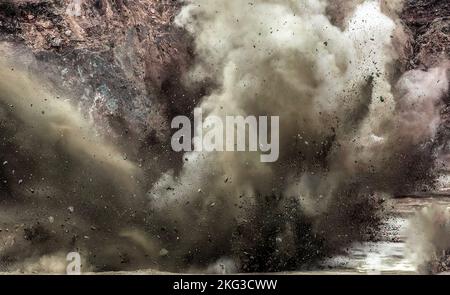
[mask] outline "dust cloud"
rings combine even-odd
[[[391,5],[377,1],[356,1],[340,12],[347,21],[341,28],[331,24],[332,6],[326,1],[260,1],[243,4],[239,1],[206,1],[189,1],[178,17],[177,22],[194,36],[199,61],[187,79],[187,83],[212,78],[220,87],[210,95],[203,98],[200,106],[205,113],[221,117],[229,115],[280,116],[280,161],[272,164],[262,164],[255,153],[187,153],[182,173],[166,173],[150,192],[153,205],[168,216],[166,222],[175,226],[181,233],[184,244],[174,249],[174,256],[189,252],[196,263],[227,257],[237,261],[242,271],[274,271],[299,268],[354,240],[363,239],[368,230],[376,226],[384,198],[421,185],[431,184],[433,155],[431,144],[440,123],[441,99],[447,91],[448,83],[445,70],[411,71],[398,78],[395,69],[400,54],[393,45],[400,24],[387,16],[399,10],[399,2]]]
[[[124,152],[96,132],[91,120],[35,77],[30,77],[12,61],[1,59],[0,99],[2,146],[0,177],[2,194],[0,247],[1,267],[6,271],[61,272],[64,254],[75,250],[81,252],[86,270],[132,270],[148,268],[181,272],[252,272],[296,270],[315,266],[315,262],[354,241],[365,239],[374,232],[381,217],[385,198],[433,183],[433,143],[440,121],[441,99],[448,89],[446,65],[426,71],[412,71],[399,75],[397,69],[400,50],[395,42],[400,25],[394,17],[400,6],[377,1],[349,1],[337,12],[331,1],[264,0],[244,3],[238,0],[188,0],[175,21],[194,37],[196,64],[185,77],[185,85],[211,79],[217,87],[201,99],[199,106],[205,115],[280,116],[280,159],[274,163],[261,163],[259,152],[191,152],[183,155],[183,167],[153,167],[161,176],[155,183],[149,182],[139,165],[123,157]]]

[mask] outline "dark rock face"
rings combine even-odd
[[[405,4],[404,10],[402,14],[402,18],[409,24],[422,25],[428,24],[433,21],[437,18],[444,18],[449,17],[450,11],[450,4],[448,1],[436,0],[407,0]]]
[[[50,81],[58,98],[68,99],[79,109],[82,116],[93,120],[96,129],[108,143],[113,143],[121,153],[121,157],[139,165],[145,175],[144,185],[152,185],[168,167],[175,168],[182,165],[182,155],[174,153],[170,147],[170,118],[180,113],[187,114],[206,88],[201,85],[184,86],[181,79],[193,60],[190,39],[184,31],[174,25],[174,16],[178,13],[180,5],[178,1],[164,1],[142,0],[133,1],[107,0],[38,0],[8,1],[0,0],[0,48],[5,40],[14,50],[9,50],[7,60],[17,61],[21,68],[46,81]],[[23,219],[13,221],[24,226],[11,250],[3,251],[0,261],[2,271],[8,270],[23,257],[28,257],[27,247],[36,242],[44,254],[54,249],[54,245],[70,249],[76,246],[88,248],[103,253],[97,247],[107,244],[114,245],[122,255],[91,255],[92,263],[102,270],[134,269],[147,267],[153,263],[144,253],[127,255],[131,238],[120,237],[123,226],[153,229],[147,220],[143,221],[151,213],[135,212],[130,208],[145,208],[145,193],[122,190],[122,186],[111,180],[107,168],[95,177],[95,187],[80,184],[86,182],[86,175],[94,173],[93,165],[82,163],[79,169],[72,165],[74,173],[63,178],[74,179],[74,183],[65,183],[63,196],[55,198],[48,197],[32,208]],[[48,154],[41,149],[37,149],[38,165],[30,159],[35,159],[32,151],[13,152],[19,149],[20,143],[3,139],[0,173],[1,182],[0,189],[2,206],[12,214],[16,208],[23,208],[22,197],[29,193],[39,197],[44,193],[37,189],[27,192],[26,179],[17,181],[11,178],[11,169],[16,169],[15,174],[40,175],[38,182],[49,187],[60,186],[58,165],[66,162],[56,149]],[[0,126],[2,137],[11,139],[21,126],[20,120],[9,114],[7,106],[0,105]],[[81,224],[85,222],[90,226],[83,229],[72,227],[65,221],[65,227],[52,231],[46,230],[54,225],[44,215],[67,215]],[[138,200],[139,205],[119,204],[112,213],[103,214],[101,209],[114,207],[116,195],[133,196],[125,200]],[[102,197],[79,200],[78,196],[91,196],[95,190]],[[25,169],[9,168],[4,159],[13,159],[7,162]],[[80,210],[80,214],[68,212],[68,207]],[[53,206],[53,201],[65,203]],[[8,235],[4,229],[1,239]],[[81,187],[88,189],[83,192],[78,191]],[[35,139],[34,146],[39,145],[39,141]],[[44,139],[43,145],[48,146]]]
[[[123,136],[123,130],[134,130],[133,139],[148,143],[167,142],[170,130],[166,119],[180,113],[189,113],[194,104],[207,90],[206,83],[187,88],[180,80],[194,58],[191,47],[191,41],[187,34],[172,23],[181,6],[180,1],[114,0],[0,0],[0,39],[23,43],[34,52],[39,61],[44,61],[36,70],[54,80],[56,85],[64,85],[65,91],[71,93],[86,112],[91,114],[112,138]],[[449,1],[429,0],[407,0],[400,15],[411,40],[405,51],[404,69],[416,68],[420,66],[431,67],[450,54],[450,5]],[[330,3],[331,11],[340,11],[337,6],[343,11],[352,10],[359,1],[334,1]],[[330,16],[338,25],[342,25],[344,13]]]
[[[172,153],[169,147],[170,141],[170,118],[180,113],[189,114],[194,102],[201,97],[205,87],[201,85],[186,87],[181,81],[182,74],[186,72],[193,58],[190,39],[185,32],[172,23],[181,6],[180,1],[126,0],[0,0],[0,40],[18,43],[24,52],[30,51],[36,60],[27,65],[31,71],[50,80],[64,95],[72,98],[74,104],[79,106],[82,112],[93,118],[99,130],[117,145],[125,144],[130,151],[129,157],[150,153],[164,149],[164,154],[172,161]]]
[[[437,0],[407,0],[400,16],[412,36],[411,49],[407,69],[421,68],[426,69],[440,64],[445,59],[450,60],[450,2]],[[442,111],[441,115],[442,123],[439,129],[437,139],[435,146],[438,156],[438,160],[437,169],[448,171],[448,160],[450,152],[450,147],[448,140],[450,137],[450,108],[448,105],[450,102],[450,93],[446,100],[447,105]]]

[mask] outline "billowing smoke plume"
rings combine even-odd
[[[450,214],[449,209],[445,206],[433,205],[423,209],[410,219],[407,235],[408,254],[420,273],[429,274],[444,272],[449,270],[450,266],[449,256],[450,254],[450,235],[448,234],[450,229]]]

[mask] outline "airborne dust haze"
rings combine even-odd
[[[175,21],[191,34],[195,47],[196,63],[185,77],[186,86],[209,78],[217,86],[197,104],[205,115],[280,116],[280,159],[274,163],[260,163],[260,153],[239,152],[185,153],[183,167],[145,167],[160,176],[156,182],[149,180],[142,166],[123,156],[126,152],[112,143],[97,130],[91,119],[43,81],[28,74],[12,54],[13,48],[7,44],[0,47],[0,102],[1,165],[0,271],[64,272],[66,253],[76,251],[81,253],[85,271],[154,269],[183,272],[250,272],[298,270],[309,266],[355,241],[363,240],[375,231],[383,212],[383,200],[398,194],[433,185],[434,142],[441,120],[442,99],[448,91],[447,62],[427,71],[417,70],[402,73],[398,71],[402,40],[402,26],[395,16],[401,7],[401,1],[345,1],[339,6],[335,1],[313,0],[304,1],[270,0],[247,2],[236,0],[188,0]]]

